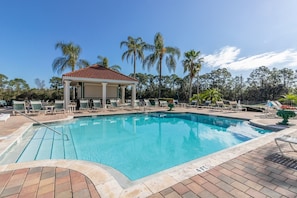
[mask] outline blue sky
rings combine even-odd
[[[125,49],[120,47],[120,42],[126,40],[128,36],[137,37],[142,37],[145,42],[152,44],[154,36],[158,31],[163,35],[166,46],[178,47],[182,53],[192,49],[200,51],[205,60],[200,74],[225,66],[233,75],[241,75],[246,76],[254,69],[262,65],[270,67],[281,68],[285,67],[297,69],[297,0],[251,0],[247,1],[239,0],[187,0],[183,1],[173,0],[127,0],[123,1],[115,0],[49,0],[45,1],[35,0],[1,0],[0,13],[0,73],[5,75],[10,79],[21,78],[27,81],[31,88],[36,87],[34,80],[38,78],[45,81],[47,87],[49,87],[49,79],[54,76],[62,76],[52,71],[52,63],[54,59],[62,55],[61,51],[54,48],[55,44],[60,41],[66,42],[72,42],[80,46],[82,50],[80,57],[94,63],[98,61],[97,55],[108,57],[110,65],[116,64],[122,66],[122,73],[127,74],[133,73],[133,65],[129,62],[120,60]],[[181,77],[185,76],[182,65],[183,56],[180,56],[175,74]],[[138,63],[137,72],[157,74],[156,67],[149,70],[143,70],[142,65]],[[165,65],[162,75],[170,75]]]

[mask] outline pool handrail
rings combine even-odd
[[[66,136],[66,141],[70,140],[69,139],[68,135],[60,132],[48,126],[47,125],[36,120],[21,112],[17,110],[15,110],[16,112],[25,117],[43,126],[56,133],[62,136]]]

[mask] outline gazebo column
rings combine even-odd
[[[132,102],[132,107],[134,107],[136,98],[136,84],[133,84],[132,87],[132,99],[131,104]]]
[[[106,91],[107,83],[102,83],[102,105],[105,110],[106,107]]]
[[[64,82],[64,107],[67,111],[68,110],[68,106],[70,102],[70,82],[72,81],[66,80]]]
[[[121,96],[121,100],[123,105],[125,102],[125,90],[126,86],[121,86],[121,92],[122,90]]]

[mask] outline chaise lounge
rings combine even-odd
[[[292,149],[291,152],[297,152],[296,147],[295,149],[294,144],[297,145],[297,137],[293,137],[288,135],[286,135],[279,137],[275,138],[275,142],[282,155],[284,155],[284,151],[281,147],[281,143],[280,145],[279,141],[284,143],[288,143],[291,149]]]
[[[9,117],[10,119],[10,114],[2,114],[1,112],[0,117],[0,121],[2,121],[6,122]]]

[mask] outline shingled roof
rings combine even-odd
[[[138,82],[137,80],[133,78],[120,73],[110,69],[97,64],[84,68],[71,72],[64,74],[63,73],[63,78],[67,78],[67,79],[71,78],[80,79],[80,78],[84,79],[88,78],[89,79],[99,79],[106,80],[125,81],[131,81]]]

